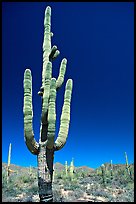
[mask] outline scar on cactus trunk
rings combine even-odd
[[[53,168],[54,152],[64,147],[68,134],[70,119],[70,107],[72,91],[73,83],[72,79],[68,79],[66,83],[64,98],[64,102],[62,110],[59,132],[57,137],[55,141],[54,141],[56,125],[56,93],[62,85],[64,81],[64,77],[66,70],[67,60],[65,57],[62,61],[60,67],[59,75],[57,79],[52,78],[52,61],[60,54],[55,45],[51,48],[51,38],[53,35],[51,32],[51,8],[48,6],[45,11],[44,28],[43,53],[43,60],[42,81],[42,85],[38,93],[41,97],[42,101],[42,108],[41,119],[40,136],[38,144],[34,138],[33,127],[32,123],[33,121],[32,93],[32,77],[30,69],[26,69],[24,75],[24,105],[23,109],[24,117],[24,136],[27,147],[32,154],[37,155],[38,171],[38,181],[40,202],[53,202],[52,182],[53,174]]]

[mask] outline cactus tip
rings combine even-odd
[[[65,57],[63,60],[63,63],[67,64],[65,63],[67,63],[67,59]]]
[[[32,71],[28,68],[24,71],[26,72],[30,72]]]
[[[51,81],[56,82],[56,78],[52,78]]]
[[[24,73],[25,76],[31,76],[31,70],[27,68]]]
[[[47,6],[45,10],[45,14],[47,14],[51,15],[51,7],[49,6]]]
[[[72,79],[68,79],[67,84],[69,86],[72,88],[73,84],[73,80]]]
[[[48,61],[47,66],[51,66],[52,64],[52,62]]]

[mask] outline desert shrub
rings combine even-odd
[[[6,172],[2,172],[2,188],[5,188],[7,185],[7,177]]]
[[[60,189],[56,189],[56,187],[53,191],[53,201],[56,202],[63,202],[63,195],[62,197]]]
[[[35,180],[35,178],[28,175],[21,175],[19,178],[20,182],[27,183],[33,183]]]
[[[115,197],[111,197],[111,199],[108,199],[108,202],[134,202],[134,191],[132,190],[130,191],[128,191],[119,195],[118,195]]]
[[[128,182],[127,186],[126,187],[127,190],[133,190],[134,188],[134,182]]]
[[[31,195],[27,197],[22,200],[21,199],[17,201],[20,202],[33,202],[33,200],[32,195]]]
[[[10,179],[9,180],[9,181],[5,189],[5,194],[9,196],[14,197],[17,195],[17,191],[15,187],[15,181]]]
[[[69,179],[66,179],[63,184],[64,186],[64,190],[74,190],[78,188],[79,188],[79,184],[77,179],[73,179],[72,181],[69,177]]]
[[[79,188],[77,188],[73,191],[68,193],[69,198],[70,197],[74,197],[72,198],[77,199],[83,196],[84,195],[84,191]]]
[[[27,193],[29,193],[29,192],[34,195],[37,194],[38,194],[39,188],[38,190],[38,186],[32,185],[32,186],[26,189]]]
[[[99,189],[97,190],[92,192],[93,196],[98,196],[105,197],[105,198],[109,196],[109,194],[101,189]]]
[[[63,179],[63,177],[62,173],[59,173],[55,175],[55,179]]]

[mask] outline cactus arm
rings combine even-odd
[[[54,148],[55,150],[59,150],[65,145],[68,134],[70,119],[70,109],[71,97],[72,93],[73,83],[72,79],[68,79],[67,83],[66,83],[64,99],[64,104],[62,110],[61,120],[59,132],[58,136],[55,142]]]
[[[47,141],[47,147],[50,149],[52,149],[54,145],[55,127],[56,129],[56,108],[55,110],[56,106],[55,108],[56,96],[56,79],[54,78],[51,79],[50,92],[49,106],[48,113],[48,126]]]
[[[57,50],[56,51],[52,59],[54,60],[55,59],[59,56],[60,52],[61,51]]]
[[[60,68],[59,74],[58,78],[56,82],[56,89],[60,88],[62,85],[64,81],[64,77],[66,70],[67,60],[68,59],[64,58],[61,63]]]
[[[43,64],[42,79],[42,87],[44,87],[45,81],[46,70],[46,66],[49,60],[49,56],[51,51],[51,8],[48,6],[45,11],[44,26],[44,34],[43,49]]]
[[[49,57],[49,61],[52,61],[54,55],[57,49],[57,47],[58,46],[54,45],[51,50]]]
[[[57,46],[54,45],[51,50],[49,57],[49,61],[51,61],[55,59],[60,53],[58,49],[57,51]]]
[[[37,155],[38,153],[38,143],[35,141],[34,136],[33,130],[32,127],[33,112],[32,105],[32,80],[31,71],[28,69],[26,69],[24,75],[24,105],[23,109],[24,117],[24,138],[27,146],[31,153]]]
[[[8,168],[10,166],[11,156],[11,142],[9,146],[8,159]]]

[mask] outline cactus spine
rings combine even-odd
[[[38,167],[38,181],[40,202],[52,202],[53,200],[52,186],[53,170],[53,166],[54,152],[61,149],[65,145],[68,134],[70,119],[70,107],[72,91],[73,83],[72,79],[68,79],[66,84],[64,98],[64,102],[62,110],[59,133],[55,141],[54,142],[56,123],[56,93],[62,85],[64,81],[64,77],[66,70],[67,60],[64,58],[61,63],[60,68],[58,79],[52,78],[52,61],[59,55],[59,51],[57,50],[57,46],[53,46],[51,49],[51,38],[53,35],[51,32],[51,8],[48,6],[45,11],[44,26],[43,54],[43,60],[42,81],[42,85],[38,93],[41,97],[42,101],[42,108],[41,119],[40,136],[38,144],[34,137],[33,129],[32,124],[33,117],[32,96],[32,77],[30,69],[26,69],[24,75],[24,105],[23,109],[24,117],[24,136],[26,144],[29,150],[32,154],[37,155]]]

